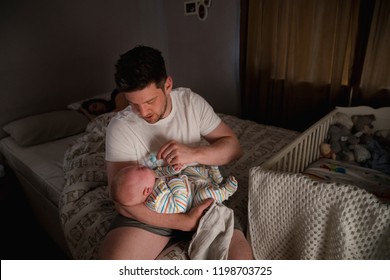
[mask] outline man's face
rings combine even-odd
[[[126,98],[134,111],[142,118],[147,122],[153,124],[169,115],[171,108],[171,100],[169,94],[170,90],[167,91],[167,87],[165,85],[164,88],[165,89],[157,88],[155,82],[144,88],[145,89],[125,93]]]

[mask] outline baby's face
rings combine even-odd
[[[152,170],[147,167],[143,166],[129,166],[125,167],[122,182],[119,187],[117,191],[117,195],[116,200],[120,203],[124,205],[130,206],[138,204],[144,202],[147,197],[152,191],[154,187],[155,181],[155,174]]]
[[[135,177],[138,182],[138,184],[142,186],[143,187],[149,187],[153,188],[153,187],[155,183],[155,173],[149,168],[148,167],[139,165],[134,167],[137,175]]]

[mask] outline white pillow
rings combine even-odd
[[[35,115],[16,120],[4,126],[3,130],[7,133],[21,146],[30,146],[66,137],[83,132],[85,129],[89,121],[83,114],[77,111],[67,110],[61,110],[42,114]]]

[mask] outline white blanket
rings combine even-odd
[[[195,260],[226,260],[228,256],[228,251],[234,228],[234,218],[233,211],[225,206],[214,202],[200,220],[198,228],[191,241],[188,250],[189,258]]]
[[[255,167],[250,170],[248,215],[249,219],[249,236],[256,259],[390,259],[390,205],[388,201],[382,201],[372,194],[355,186],[337,183],[328,183],[315,181],[301,174],[284,173],[264,170],[259,167]]]

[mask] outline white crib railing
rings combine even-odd
[[[326,137],[329,127],[332,123],[334,115],[339,111],[335,109],[303,132],[299,137],[261,165],[262,168],[269,170],[292,172],[296,173],[301,172],[311,163],[319,158],[320,154],[319,147]]]
[[[347,114],[348,116],[374,114],[376,119],[373,124],[376,130],[390,129],[390,107],[384,107],[376,109],[366,106],[358,106],[356,107],[337,107],[306,130],[291,143],[261,165],[263,169],[298,173],[303,171],[307,166],[316,160],[318,160],[320,156],[319,146],[323,142],[327,135],[329,127],[333,122],[334,117],[337,112],[341,112]]]

